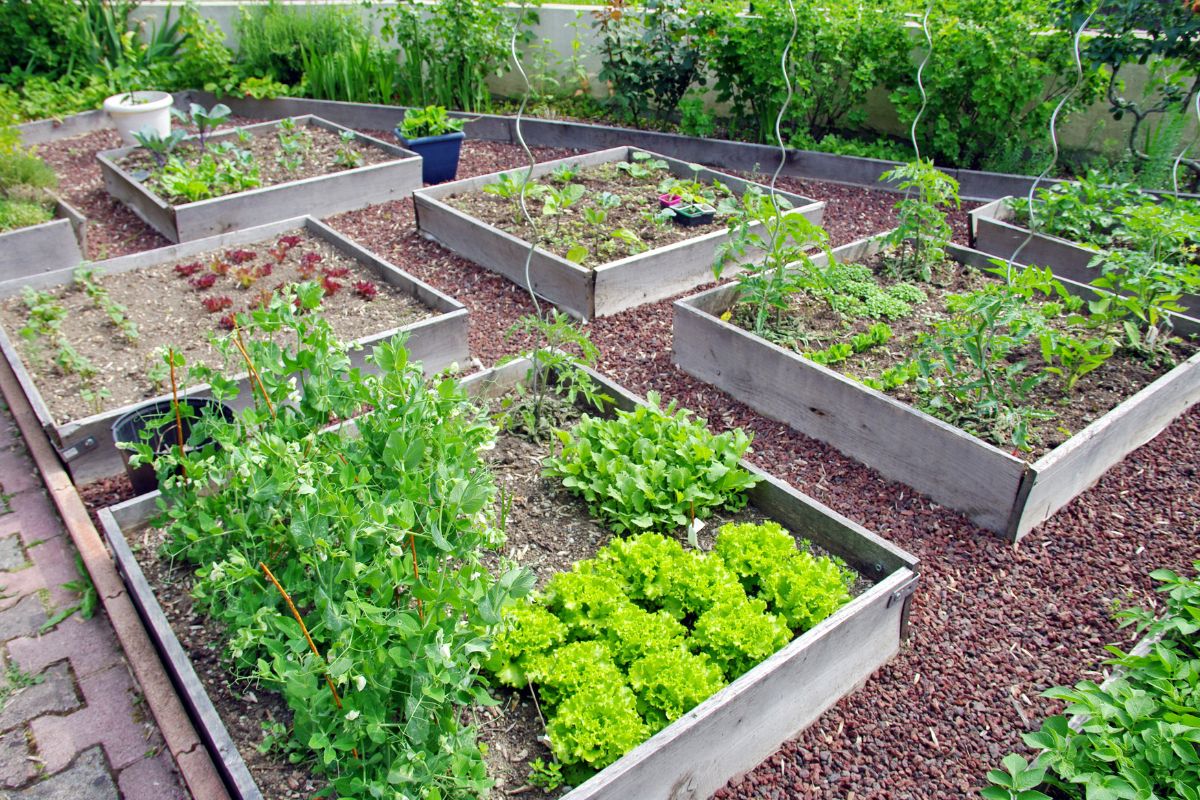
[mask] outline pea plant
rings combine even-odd
[[[490,701],[478,673],[504,605],[532,589],[532,575],[519,569],[493,576],[480,560],[484,549],[500,545],[504,534],[494,526],[494,481],[478,454],[493,441],[495,429],[450,378],[429,384],[401,342],[376,345],[369,357],[378,375],[353,369],[347,348],[318,313],[322,289],[310,282],[273,298],[266,307],[238,316],[235,329],[214,342],[223,355],[249,373],[254,402],[234,422],[205,417],[194,427],[195,435],[210,437],[218,446],[164,454],[154,460],[164,493],[160,525],[167,535],[165,554],[195,566],[192,592],[198,607],[225,630],[232,667],[280,693],[292,711],[291,746],[308,756],[337,796],[439,798],[483,795],[489,785],[480,746],[463,710]],[[198,364],[188,379],[208,382],[218,400],[231,400],[237,385],[219,371]],[[133,445],[135,464],[154,458],[147,443]]]
[[[897,259],[898,272],[903,276],[928,282],[933,278],[934,271],[945,260],[945,249],[953,233],[946,219],[944,208],[959,209],[958,182],[936,168],[931,161],[921,159],[904,164],[883,174],[882,179],[897,182],[897,188],[907,193],[896,205],[900,225],[888,235],[888,242],[896,248],[909,248],[906,256],[902,250]]]

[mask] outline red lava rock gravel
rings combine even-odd
[[[706,416],[716,430],[740,425],[756,434],[753,460],[836,510],[921,557],[922,576],[911,614],[911,639],[891,663],[747,776],[719,791],[717,798],[940,799],[975,795],[986,771],[1008,752],[1022,749],[1020,735],[1058,708],[1038,695],[1049,686],[1095,677],[1107,642],[1130,642],[1111,620],[1113,602],[1149,602],[1153,595],[1147,573],[1162,566],[1185,571],[1200,557],[1200,408],[1190,411],[1015,547],[973,526],[969,521],[816,441],[764,418],[671,366],[671,300],[590,322],[588,331],[602,352],[600,368],[638,393],[655,389]],[[471,354],[486,365],[526,344],[503,335],[516,318],[534,308],[526,292],[496,275],[468,263],[415,233],[412,201],[397,201],[334,217],[331,224],[389,260],[465,303],[471,313]],[[892,227],[896,195],[827,183],[782,179],[780,187],[827,202],[825,224],[835,245]],[[497,143],[467,142],[460,177],[525,164],[519,148]],[[100,188],[91,194],[89,212],[102,217],[100,242],[123,242],[130,249],[152,245],[110,209]],[[72,164],[79,183],[88,169],[82,150],[106,141],[101,133],[42,148],[55,164]],[[957,241],[965,241],[965,212],[952,215]],[[539,160],[561,157],[566,151],[537,150]],[[118,497],[121,487],[105,486],[100,493]]]

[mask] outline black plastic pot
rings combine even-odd
[[[395,134],[404,147],[413,151],[422,157],[422,181],[427,184],[435,184],[447,182],[455,179],[459,162],[462,143],[465,137],[464,132],[458,132],[413,139],[407,139],[402,136],[398,127]]]
[[[142,434],[154,420],[167,415],[170,420],[154,431],[149,442],[156,456],[166,453],[179,442],[174,416],[172,400],[163,400],[139,407],[119,417],[112,425],[112,435],[124,462],[125,469],[137,496],[159,488],[153,464],[143,464],[135,468],[130,466],[131,451],[121,447],[121,443],[137,443],[142,441]],[[183,438],[189,450],[194,451],[212,444],[211,440],[193,440],[191,436],[191,424],[206,414],[218,414],[228,423],[234,419],[234,413],[227,405],[211,398],[188,397],[180,400],[180,404],[191,409],[191,418],[181,407]]]
[[[678,224],[685,227],[694,227],[713,223],[715,216],[715,209],[708,206],[700,206],[691,204],[673,207],[674,215],[673,219]]]

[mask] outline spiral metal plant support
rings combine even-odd
[[[787,156],[787,149],[782,136],[782,125],[787,110],[794,98],[794,86],[788,71],[788,62],[791,50],[798,35],[798,19],[793,0],[788,0],[788,7],[792,20],[792,30],[788,41],[781,55],[780,64],[781,73],[786,87],[786,97],[776,116],[774,131],[780,154],[779,162],[772,176],[769,187],[775,222],[770,233],[768,252],[774,250],[779,229],[782,224],[778,202],[778,180],[786,164]]]
[[[1011,282],[1013,268],[1019,255],[1032,240],[1036,232],[1036,219],[1034,213],[1034,197],[1039,184],[1048,176],[1057,164],[1060,156],[1060,148],[1057,131],[1058,118],[1062,111],[1083,85],[1085,78],[1082,66],[1081,45],[1082,36],[1095,13],[1093,10],[1082,22],[1074,33],[1073,40],[1073,54],[1077,76],[1074,84],[1068,92],[1063,95],[1053,112],[1049,122],[1049,132],[1052,149],[1051,160],[1030,185],[1027,197],[1027,206],[1029,218],[1028,232],[1025,238],[1007,259],[1005,272],[1007,281]]]
[[[927,109],[928,101],[928,95],[923,83],[923,73],[932,55],[933,44],[928,22],[933,6],[933,0],[929,1],[923,15],[921,25],[923,34],[926,41],[926,50],[916,74],[916,82],[921,98],[921,105],[912,123],[910,130],[910,139],[915,155],[915,160],[920,161],[921,157],[917,134],[918,123]]]
[[[1177,195],[1179,194],[1179,183],[1178,179],[1179,167],[1194,143],[1194,139],[1183,148],[1174,161],[1172,169],[1173,192]],[[1194,95],[1194,108],[1198,123],[1200,123],[1200,91]]]

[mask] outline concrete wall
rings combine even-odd
[[[591,14],[600,7],[553,4],[548,3],[538,9],[539,23],[533,27],[534,46],[542,48],[551,64],[556,60],[562,60],[564,70],[576,36],[583,42],[579,51],[582,64],[592,78],[589,90],[598,98],[605,94],[606,88],[596,77],[601,66]],[[1063,148],[1097,150],[1120,153],[1125,147],[1130,121],[1117,122],[1109,115],[1107,102],[1102,101],[1073,116],[1059,127],[1059,140]],[[202,13],[217,22],[226,35],[229,46],[236,50],[237,42],[235,23],[241,7],[263,4],[264,0],[198,0]],[[900,122],[884,90],[876,88],[867,98],[868,125],[879,132],[908,138],[908,130]],[[360,15],[379,34],[377,10],[395,5],[389,2],[376,2],[373,8],[366,8],[360,0],[283,0],[287,5],[302,8],[321,6],[343,6]],[[514,71],[488,81],[497,95],[520,97],[525,86],[518,73]],[[133,17],[154,25],[172,4],[161,0],[147,0],[133,12]],[[1127,96],[1135,98],[1141,95],[1148,73],[1147,67],[1135,66],[1124,71],[1127,85]],[[523,50],[522,62],[527,72],[532,72],[534,60],[526,46]],[[1200,134],[1196,121],[1192,119],[1186,134],[1189,139]],[[921,33],[915,22],[910,27],[915,42]],[[914,72],[920,57],[919,52],[914,50]],[[716,108],[715,98],[710,92],[706,97]],[[521,7],[515,4],[511,7],[516,14]]]

